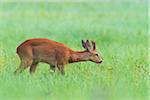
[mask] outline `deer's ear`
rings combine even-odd
[[[81,41],[82,43],[83,48],[87,49],[86,48],[86,44],[83,40]]]
[[[92,42],[93,50],[96,50],[96,44],[93,40]]]

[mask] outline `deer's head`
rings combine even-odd
[[[96,63],[100,63],[98,64],[102,63],[102,57],[97,53],[96,48],[96,43],[93,41],[91,41],[92,45],[90,43],[88,39],[85,43],[82,39],[82,44],[83,48],[85,48],[88,53],[86,56],[88,60]]]

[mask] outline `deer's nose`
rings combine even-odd
[[[98,63],[102,63],[102,59],[101,61]]]

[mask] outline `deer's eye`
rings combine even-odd
[[[98,56],[98,54],[94,54],[97,56]]]

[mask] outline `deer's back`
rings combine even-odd
[[[39,46],[43,45],[48,44],[54,47],[57,46],[61,46],[66,47],[64,44],[57,42],[47,39],[43,38],[37,38],[35,39],[30,39],[25,41],[18,46],[17,49],[22,47],[31,46],[32,47]]]

